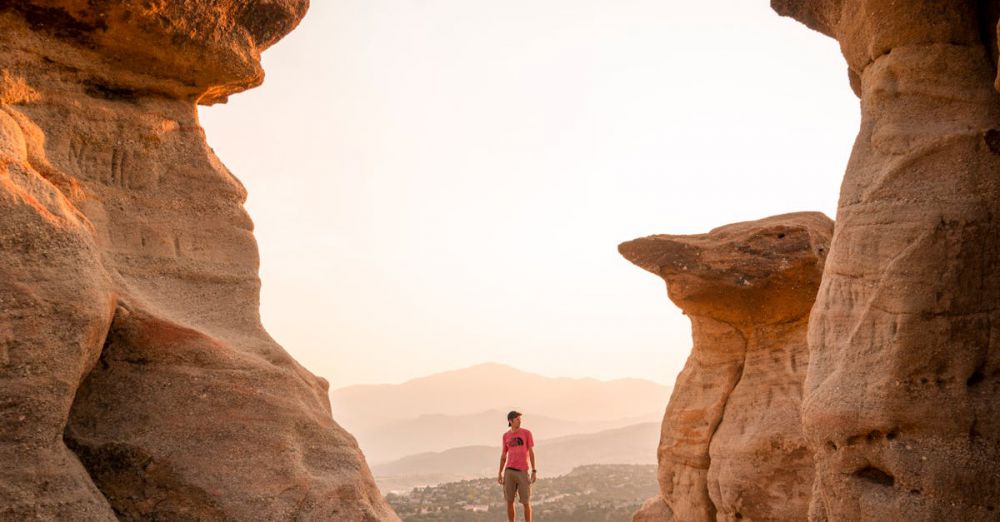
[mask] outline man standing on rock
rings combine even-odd
[[[504,488],[504,493],[507,507],[508,521],[514,522],[515,518],[514,498],[516,492],[520,501],[523,505],[525,522],[531,522],[532,518],[530,502],[530,494],[531,484],[536,480],[535,457],[533,450],[534,441],[531,432],[521,428],[521,413],[516,411],[510,411],[507,416],[510,429],[503,434],[498,481]],[[530,479],[528,473],[528,465],[529,457],[531,466]]]

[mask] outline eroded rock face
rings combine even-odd
[[[259,325],[258,258],[250,220],[243,209],[245,190],[213,154],[198,123],[196,104],[213,102],[261,82],[259,52],[293,28],[306,10],[307,0],[102,2],[65,0],[0,2],[0,381],[0,519],[83,520],[396,520],[381,497],[354,439],[331,420],[326,383],[299,366]]]
[[[995,90],[997,2],[889,0],[773,0],[774,9],[838,39],[849,66],[852,83],[861,100],[862,122],[841,190],[834,238],[809,328],[810,363],[803,406],[804,429],[818,458],[812,520],[996,520],[1000,515],[1000,356],[996,331],[1000,293],[1000,98]]]
[[[689,236],[658,235],[631,241],[618,246],[623,257],[666,280],[669,298],[691,318],[694,346],[684,369],[678,377],[663,422],[658,452],[661,499],[648,501],[634,520],[712,521],[717,520],[803,520],[806,515],[813,474],[812,452],[807,448],[800,426],[801,389],[808,363],[806,339],[808,315],[815,297],[834,225],[820,213],[797,213],[723,226],[705,234]]]
[[[673,513],[661,495],[646,500],[637,512],[632,516],[632,522],[658,522],[674,520]]]

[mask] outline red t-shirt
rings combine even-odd
[[[518,430],[505,432],[502,439],[503,453],[507,458],[505,467],[513,468],[524,471],[528,470],[528,450],[534,446],[533,439],[531,432],[525,429],[518,429]]]

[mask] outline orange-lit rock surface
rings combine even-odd
[[[812,520],[1000,520],[1000,340],[1000,309],[1000,95],[994,90],[998,2],[889,0],[772,0],[773,8],[837,39],[847,61],[851,83],[861,100],[862,123],[842,186],[833,242],[809,328],[810,361],[803,406],[804,429],[818,458]]]
[[[0,520],[392,520],[396,518],[382,499],[354,439],[331,419],[326,382],[300,367],[261,327],[258,312],[258,258],[251,222],[243,208],[246,191],[213,154],[198,123],[197,103],[212,103],[262,82],[259,53],[294,27],[305,13],[307,0],[133,1],[36,0],[0,3],[0,421]]]
[[[637,521],[673,520],[689,522],[721,520],[803,520],[806,515],[814,470],[811,450],[807,449],[800,425],[801,387],[809,361],[806,340],[808,315],[816,294],[834,225],[820,213],[794,213],[724,226],[702,235],[659,235],[633,240],[618,246],[624,258],[666,280],[669,298],[691,318],[694,344],[688,361],[678,377],[664,417],[658,453],[661,499],[651,499],[636,516]]]

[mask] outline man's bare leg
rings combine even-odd
[[[525,503],[523,504],[524,512],[524,516],[525,522],[531,522],[532,520],[532,514],[531,507],[529,503]]]
[[[509,501],[508,503],[507,501],[507,509],[508,521],[510,522],[514,522],[515,518],[515,512],[514,503],[513,501]]]

